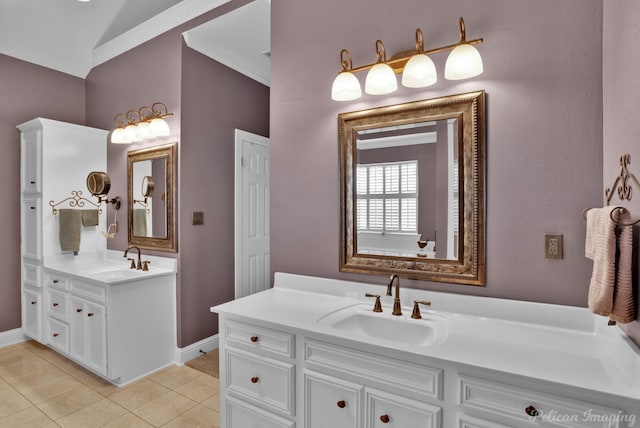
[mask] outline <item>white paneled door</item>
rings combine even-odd
[[[270,171],[269,142],[268,138],[236,129],[235,142],[236,163],[235,194],[235,297],[238,298],[264,290],[270,287],[270,257],[269,214],[269,177]]]

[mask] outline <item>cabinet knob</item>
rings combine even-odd
[[[251,380],[251,382],[255,384],[256,383],[258,383],[259,379],[258,377],[252,377]]]
[[[388,415],[385,414],[381,416],[380,417],[381,422],[386,424],[387,423],[391,420],[390,419]]]
[[[76,311],[78,313],[80,313],[84,310],[81,308],[77,308]]]
[[[36,182],[35,180],[31,180],[30,183],[31,184],[33,185],[37,183]]]
[[[340,408],[345,408],[346,404],[347,403],[343,400],[341,400],[337,402],[337,406]]]
[[[34,206],[30,206],[31,211],[32,210],[36,210],[36,207]]]
[[[54,284],[58,284],[59,282],[59,280],[57,279],[55,279],[51,282]]]
[[[258,336],[251,336],[250,340],[253,344],[254,343],[258,342],[259,339]]]
[[[52,306],[54,307],[58,307],[59,305],[59,303],[53,303]]]
[[[59,333],[53,333],[53,336],[54,338],[59,336]]]
[[[531,417],[535,417],[539,416],[539,411],[533,406],[529,406],[525,408],[525,410],[526,414]]]
[[[31,301],[32,306],[33,305],[37,304],[37,301]]]
[[[93,317],[94,315],[94,313],[88,313],[87,316],[89,317]]]

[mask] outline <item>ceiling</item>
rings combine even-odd
[[[231,0],[93,0],[86,2],[75,0],[0,0],[0,53],[76,76],[85,78],[92,68],[187,21],[216,8]],[[270,0],[256,0],[248,4],[185,33],[184,37],[189,46],[267,85],[269,81],[270,60],[263,52],[269,51],[270,37]]]

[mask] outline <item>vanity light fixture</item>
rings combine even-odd
[[[160,102],[156,102],[150,107],[144,106],[136,110],[130,110],[125,114],[119,113],[115,115],[114,120],[117,126],[113,131],[111,135],[111,143],[116,144],[129,144],[133,142],[138,142],[152,138],[169,136],[171,132],[168,124],[164,119],[174,114],[169,112],[165,104]]]
[[[365,70],[369,70],[365,83],[365,93],[373,95],[378,95],[392,93],[397,89],[395,74],[402,74],[402,85],[411,88],[420,88],[430,86],[437,82],[437,74],[435,66],[429,55],[451,50],[445,66],[445,79],[450,80],[457,80],[475,77],[483,72],[483,66],[481,57],[474,45],[482,43],[484,39],[480,38],[467,41],[464,21],[462,16],[459,21],[460,31],[460,39],[458,43],[424,51],[423,33],[420,29],[416,29],[416,48],[411,50],[397,53],[387,61],[383,41],[377,40],[375,45],[377,58],[376,63],[369,64],[354,68],[349,50],[343,49],[340,53],[342,70],[335,79],[332,86],[332,99],[338,101],[348,101],[358,99],[362,94],[360,84],[354,73]]]

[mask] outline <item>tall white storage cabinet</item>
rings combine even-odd
[[[45,280],[43,270],[44,258],[62,253],[59,240],[59,216],[53,214],[49,201],[59,202],[72,196],[72,191],[81,191],[83,197],[96,202],[86,189],[86,177],[92,171],[107,171],[107,131],[41,118],[37,118],[17,126],[21,133],[21,241],[22,263],[22,320],[24,334],[43,343],[45,317],[43,284]],[[80,252],[106,250],[106,241],[101,233],[106,225],[106,208],[103,204],[103,212],[100,216],[100,225],[96,227],[82,228]],[[57,208],[69,208],[68,203]],[[93,208],[88,204],[83,208]]]

